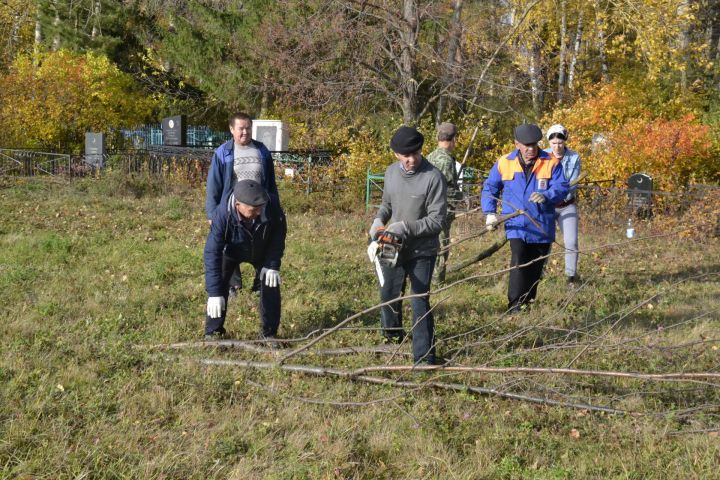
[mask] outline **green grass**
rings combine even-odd
[[[591,478],[720,478],[719,437],[706,433],[671,433],[718,428],[720,396],[717,387],[699,383],[658,383],[588,377],[404,374],[393,377],[416,381],[434,379],[624,409],[638,414],[619,416],[440,390],[408,390],[286,372],[199,365],[200,358],[218,358],[269,361],[268,355],[238,351],[193,349],[166,351],[139,347],[201,339],[205,302],[202,251],[207,230],[201,191],[117,177],[68,184],[47,179],[3,181],[0,191],[0,478],[267,478],[274,479],[357,478],[560,479]],[[502,319],[507,275],[478,278],[434,296],[439,354],[463,365],[554,367],[568,364],[587,343],[603,335],[600,349],[592,346],[572,364],[574,368],[648,372],[719,371],[720,339],[720,240],[673,235],[603,247],[623,240],[624,224],[600,225],[588,215],[581,220],[581,248],[602,247],[581,256],[581,274],[587,283],[577,295],[568,295],[562,276],[562,255],[550,259],[535,308],[525,315]],[[341,199],[283,189],[290,232],[283,267],[282,337],[301,337],[317,329],[331,327],[349,315],[377,303],[376,279],[365,255],[365,231],[370,222],[360,203],[343,194]],[[227,326],[236,338],[254,339],[258,333],[257,298],[246,289],[230,305]],[[323,341],[317,348],[378,345],[378,315],[372,312],[351,325],[362,330],[343,330]],[[389,358],[361,354],[341,357],[307,356],[292,358],[291,363],[346,368],[384,364]],[[450,281],[507,267],[508,247],[480,264],[449,276]],[[669,233],[662,218],[637,225],[638,237]],[[490,241],[484,237],[452,252],[451,261],[479,250]],[[470,231],[483,223],[481,219],[457,221],[456,231]],[[374,402],[362,406],[334,405],[340,402]],[[654,295],[649,307],[631,308]]]

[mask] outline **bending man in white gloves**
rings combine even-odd
[[[285,216],[276,197],[272,197],[258,182],[251,180],[242,180],[237,182],[230,195],[225,198],[214,212],[210,231],[204,250],[206,289],[208,296],[205,336],[206,340],[222,338],[226,332],[224,327],[230,279],[237,266],[243,262],[250,263],[255,269],[256,273],[253,291],[260,291],[261,338],[273,340],[276,336],[280,321],[281,304],[279,271],[284,250],[287,227]]]
[[[396,265],[381,265],[384,281],[380,287],[381,302],[386,302],[401,295],[406,276],[410,281],[412,294],[427,293],[430,289],[431,279],[439,247],[439,235],[445,222],[447,210],[446,180],[440,171],[421,156],[421,149],[425,138],[414,128],[400,127],[391,139],[390,146],[398,161],[390,165],[385,172],[382,204],[370,229],[369,234],[372,240],[377,240],[378,232],[381,227],[386,226],[386,232],[394,233],[404,240]],[[434,364],[436,360],[434,344],[434,321],[429,302],[429,296],[410,299],[413,311],[412,340],[414,363]],[[402,308],[401,301],[381,308],[381,322],[382,332],[389,342],[398,343],[404,338],[405,332],[402,325]]]

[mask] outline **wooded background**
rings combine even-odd
[[[481,0],[424,1],[416,0],[287,0],[283,1],[167,0],[0,0],[0,146],[44,148],[59,151],[80,151],[85,131],[128,128],[172,114],[186,113],[191,124],[207,124],[224,130],[229,113],[244,109],[258,118],[279,118],[291,123],[291,148],[323,148],[335,151],[338,171],[356,177],[390,162],[387,139],[400,124],[414,124],[432,138],[436,122],[453,120],[462,130],[458,145],[462,153],[475,127],[480,126],[469,165],[485,169],[510,145],[512,126],[528,120],[545,127],[560,121],[572,132],[569,145],[583,153],[587,170],[596,180],[643,170],[655,177],[660,188],[677,189],[694,182],[717,182],[719,172],[720,116],[718,88],[720,84],[720,0]]]

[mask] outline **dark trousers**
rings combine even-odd
[[[238,265],[234,270],[232,274],[230,279],[229,284],[230,287],[234,287],[238,289],[242,288],[242,276],[240,271],[239,264]]]
[[[389,301],[401,295],[406,278],[410,280],[412,294],[427,293],[430,289],[430,284],[436,257],[432,256],[414,258],[400,262],[394,267],[381,266],[385,284],[380,287],[380,294],[381,302]],[[431,363],[435,363],[434,332],[434,319],[430,309],[429,296],[411,298],[413,314],[412,342],[414,361],[427,361]],[[383,336],[394,339],[402,339],[405,334],[402,325],[402,302],[399,301],[381,308],[381,325]]]
[[[265,336],[276,336],[280,321],[281,302],[280,287],[267,287],[264,283],[259,281],[259,275],[262,265],[253,265],[256,272],[254,281],[253,290],[259,289],[260,300],[259,305],[259,310],[261,321],[261,333]],[[240,263],[252,263],[243,259],[233,258],[224,254],[222,261],[222,270],[223,294],[227,308],[230,279],[237,270]],[[206,315],[205,330],[206,335],[215,332],[225,333],[224,324],[227,310],[223,310],[220,318],[211,318]]]
[[[537,286],[541,277],[545,260],[538,260],[525,267],[510,270],[508,293],[508,309],[514,309],[535,299],[537,292]],[[538,244],[536,243],[527,243],[519,239],[510,239],[511,255],[511,267],[524,264],[547,255],[550,250],[551,244],[547,243]]]

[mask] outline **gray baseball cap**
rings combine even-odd
[[[257,182],[252,180],[242,180],[237,182],[234,188],[233,193],[236,201],[252,206],[260,206],[266,204],[269,200],[269,196],[265,189]]]

